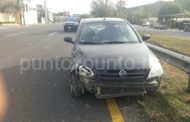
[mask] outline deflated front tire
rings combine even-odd
[[[155,93],[159,92],[160,84],[161,78],[159,78],[161,77],[157,78],[158,85],[147,90],[147,93],[151,94],[155,94]]]
[[[71,76],[70,89],[72,96],[72,97],[77,98],[81,97],[84,93],[83,86],[80,80],[74,76],[72,74]]]

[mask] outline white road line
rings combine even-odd
[[[51,36],[57,33],[58,32],[54,32],[50,34],[47,36]]]
[[[19,32],[19,33],[7,34],[6,37],[14,36],[19,35],[26,33],[27,32]]]

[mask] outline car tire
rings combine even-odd
[[[80,79],[78,79],[73,76],[71,76],[71,80],[70,87],[71,94],[73,98],[77,98],[81,97],[84,93],[83,91],[84,91],[80,81],[78,80]]]
[[[158,93],[159,91],[159,89],[155,90],[153,90],[146,92],[151,95],[154,94]]]
[[[78,87],[71,84],[70,87],[71,93],[73,98],[78,98],[82,96],[82,90]]]
[[[148,94],[154,94],[158,93],[160,89],[159,90],[160,86],[160,81],[158,85],[158,86],[155,87],[150,90],[147,91]]]

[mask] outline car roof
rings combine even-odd
[[[82,19],[81,22],[81,23],[85,23],[98,22],[107,22],[105,21],[110,22],[123,22],[126,20],[119,18],[90,18],[86,19]]]

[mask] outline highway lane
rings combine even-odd
[[[4,31],[0,29],[0,35],[5,35],[0,37],[0,69],[6,80],[9,100],[9,107],[8,112],[5,118],[5,122],[72,122],[76,121],[81,122],[111,122],[112,118],[106,102],[104,99],[96,99],[93,94],[87,94],[83,97],[79,99],[72,98],[69,90],[69,86],[68,69],[60,69],[56,67],[57,63],[59,68],[64,60],[70,60],[72,45],[64,42],[63,39],[64,37],[69,36],[75,38],[75,33],[64,33],[62,28],[62,24],[52,24],[50,25],[44,25],[34,26],[22,28],[7,29]],[[144,117],[144,113],[140,112],[139,107],[137,103],[138,98],[134,98],[130,99],[128,97],[122,98],[115,99],[119,105],[124,121],[133,122],[143,121],[146,122],[148,117]],[[31,67],[33,62],[35,62],[35,66]],[[26,70],[22,72],[23,66]],[[46,69],[44,67],[38,68],[45,65]],[[67,62],[64,66],[68,66]],[[53,70],[51,67],[53,63]],[[127,109],[132,107],[133,109]]]
[[[35,70],[31,69],[26,71],[22,74],[20,74],[20,60],[25,59],[43,60],[44,64],[46,60],[50,60],[54,62],[59,61],[70,56],[71,45],[65,44],[63,40],[64,36],[63,30],[60,25],[47,25],[45,26],[36,28],[19,28],[20,32],[26,32],[18,35],[8,36],[5,38],[0,40],[1,43],[0,48],[1,61],[0,62],[2,71],[5,76],[7,81],[7,85],[9,93],[10,104],[8,113],[6,117],[5,121],[10,122],[51,122],[73,121],[76,120],[80,121],[95,120],[102,121],[100,120],[111,121],[107,108],[105,100],[98,100],[92,96],[88,95],[79,100],[75,100],[71,97],[69,87],[68,70],[59,70],[61,71],[55,69],[51,70]],[[17,29],[14,31],[9,31],[5,34],[15,33],[19,33]],[[74,34],[66,34],[70,35],[74,38]],[[86,116],[87,112],[89,114]],[[95,106],[99,106],[98,108]]]
[[[185,32],[182,30],[172,29],[174,30],[170,29],[166,30],[154,29],[146,27],[138,26],[134,25],[135,29],[141,32],[146,33],[152,33],[161,34],[173,36],[181,37],[185,37],[189,38],[190,36],[190,32]]]

